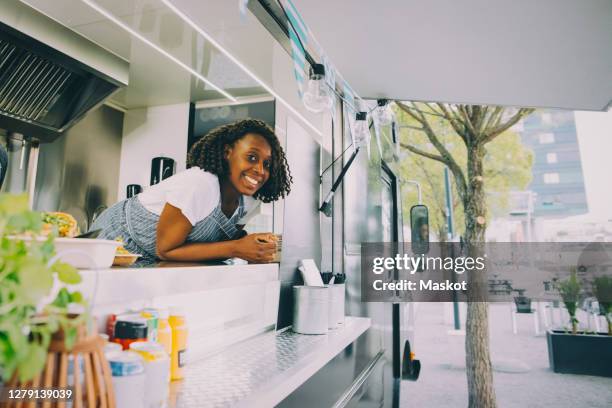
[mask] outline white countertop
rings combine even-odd
[[[228,287],[258,284],[278,280],[278,264],[223,265],[219,264],[175,264],[169,266],[159,267],[127,268],[110,268],[97,270],[80,270],[83,280],[80,288],[86,294],[93,294],[96,287],[96,301],[103,303],[120,303],[133,298],[146,298],[191,292],[204,289],[208,290]]]
[[[261,334],[232,346],[205,359],[189,364],[186,368],[185,379],[171,383],[169,408],[198,408],[212,406],[271,407],[280,402],[307,380],[370,327],[371,323],[369,318],[347,317],[343,326],[324,335],[305,335],[294,333],[290,329]]]

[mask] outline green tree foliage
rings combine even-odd
[[[507,215],[509,192],[515,190],[524,190],[531,181],[533,158],[533,152],[523,145],[519,135],[509,129],[502,137],[495,138],[487,146],[484,161],[484,182],[486,186],[489,211],[487,217]],[[411,152],[402,148],[401,159],[401,180],[415,180],[421,184],[423,204],[430,208],[430,230],[438,236],[440,240],[444,240],[446,236],[444,172],[444,164]],[[432,116],[429,122],[431,127],[451,154],[462,167],[466,166],[467,150],[465,144],[459,141],[456,133],[448,121],[440,117]],[[403,111],[396,108],[396,113],[400,127],[400,143],[409,144],[433,154],[437,154],[436,150],[422,131],[418,129],[418,123]],[[463,234],[465,228],[463,204],[455,188],[451,188],[453,195],[454,227],[456,233]],[[410,205],[403,205],[404,219],[409,219],[409,207],[418,201],[417,192],[413,185],[404,182],[402,189],[402,201]]]

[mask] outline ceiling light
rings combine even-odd
[[[305,107],[311,112],[318,113],[330,110],[333,104],[333,99],[330,91],[325,81],[325,68],[323,64],[313,64],[310,68],[310,73],[308,83],[302,99]]]
[[[187,16],[168,0],[160,0],[178,16],[204,37],[216,48],[231,61],[243,70],[248,75],[252,78],[263,88],[284,106],[294,115],[298,118],[320,137],[323,136],[322,132],[316,127],[298,111],[288,102],[276,92],[267,84],[256,75],[246,66],[241,62],[205,31],[197,25]]]
[[[118,19],[112,14],[91,0],[80,0],[93,9],[132,35],[148,45],[171,60],[215,90],[231,101],[236,102],[237,99],[213,83],[189,66],[154,43],[149,40],[122,21]]]

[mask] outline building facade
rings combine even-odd
[[[534,212],[534,217],[559,218],[588,213],[588,205],[586,195],[579,147],[573,111],[553,110],[537,111],[524,120],[522,126],[518,130],[524,144],[533,150],[534,154],[533,175],[532,183],[527,188],[535,193]]]

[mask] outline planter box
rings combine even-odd
[[[513,298],[516,306],[516,309],[517,313],[526,313],[528,314],[533,312],[532,308],[531,307],[531,299],[527,297],[523,296],[518,296]]]
[[[548,350],[550,367],[555,373],[563,373],[592,375],[608,377],[612,377],[612,336],[607,335],[607,333],[593,334],[580,334],[584,332],[573,335],[564,331],[554,330],[547,333]]]

